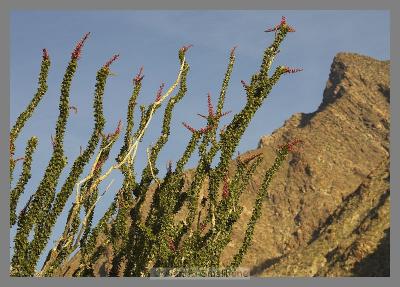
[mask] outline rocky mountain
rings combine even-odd
[[[270,187],[268,199],[264,203],[261,217],[256,227],[252,245],[241,266],[250,268],[252,276],[390,276],[390,234],[389,139],[390,117],[390,61],[380,61],[369,57],[351,53],[338,53],[333,61],[329,78],[323,94],[323,101],[315,112],[307,114],[301,113],[294,115],[272,134],[261,138],[258,148],[242,155],[247,156],[262,152],[264,159],[250,185],[241,198],[244,209],[242,216],[234,228],[233,239],[223,253],[222,262],[229,262],[241,242],[264,171],[272,164],[276,147],[296,137],[304,142],[292,155],[276,175]],[[97,275],[101,275],[111,261],[110,254],[99,260]],[[66,276],[71,275],[80,254],[71,261],[71,266],[59,274]]]
[[[323,100],[318,109],[310,114],[295,114],[279,129],[272,134],[261,139],[259,146],[262,150],[275,146],[284,139],[299,138],[305,141],[302,149],[295,154],[274,182],[274,186],[270,192],[271,202],[266,202],[264,216],[261,220],[266,226],[258,226],[258,238],[269,237],[269,255],[264,259],[247,256],[248,264],[254,264],[254,274],[267,276],[389,276],[389,176],[390,68],[388,60],[383,62],[361,55],[340,52],[333,61],[329,78],[323,96]],[[253,246],[254,253],[263,246],[262,240],[258,240]],[[371,264],[367,262],[377,257],[378,262]]]

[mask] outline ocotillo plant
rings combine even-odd
[[[219,128],[221,118],[229,113],[223,111],[226,93],[235,61],[235,47],[231,51],[227,68],[215,109],[211,98],[208,94],[208,115],[199,115],[207,121],[203,128],[197,129],[184,122],[183,127],[191,133],[191,137],[181,157],[176,161],[175,168],[169,163],[166,175],[162,178],[157,177],[159,171],[156,166],[157,158],[170,136],[170,125],[174,108],[186,94],[186,80],[190,69],[185,56],[191,45],[182,47],[178,53],[180,67],[175,83],[163,94],[164,84],[160,86],[153,103],[148,106],[140,106],[141,117],[137,128],[134,132],[134,112],[144,76],[142,67],[133,80],[133,89],[128,106],[123,144],[113,166],[105,166],[112,148],[122,133],[121,120],[115,131],[104,135],[103,96],[111,65],[120,55],[115,55],[98,70],[93,103],[94,117],[94,127],[86,147],[75,160],[59,192],[55,191],[67,161],[62,147],[70,110],[78,110],[69,104],[70,88],[88,33],[80,40],[73,51],[62,82],[58,116],[51,158],[40,183],[22,210],[16,213],[17,203],[31,176],[32,156],[37,146],[38,140],[35,136],[28,140],[24,157],[15,160],[15,142],[22,129],[47,91],[47,80],[50,63],[49,53],[44,48],[37,92],[26,109],[20,114],[10,132],[10,186],[13,179],[13,172],[17,161],[23,160],[22,172],[14,188],[11,188],[10,213],[10,227],[17,225],[10,271],[11,276],[54,276],[78,250],[80,255],[80,263],[73,276],[94,276],[94,265],[104,251],[104,244],[99,246],[99,238],[112,249],[113,259],[108,276],[149,276],[152,270],[159,267],[171,268],[168,274],[176,276],[189,276],[184,272],[178,272],[184,268],[220,268],[220,258],[223,250],[231,240],[233,227],[242,213],[239,199],[255,171],[263,160],[261,153],[245,159],[237,159],[233,175],[229,175],[228,168],[240,140],[254,115],[283,74],[301,71],[279,65],[271,75],[271,66],[287,33],[294,31],[282,16],[281,23],[264,32],[274,32],[274,42],[265,49],[259,71],[252,76],[249,85],[242,81],[247,98],[246,103],[225,128]],[[264,175],[242,243],[230,263],[223,267],[229,273],[239,267],[251,243],[255,226],[261,215],[262,203],[267,197],[268,188],[274,175],[298,140],[293,140],[277,148],[275,160]],[[161,134],[154,145],[146,150],[148,161],[139,178],[135,177],[134,164],[139,145],[154,115],[166,101]],[[123,173],[123,182],[110,206],[96,225],[92,223],[93,211],[101,196],[99,186],[115,169]],[[76,193],[64,230],[47,256],[40,270],[35,269],[39,259],[45,249],[57,220],[75,189]],[[185,186],[185,166],[197,148],[199,160],[189,185]],[[147,196],[152,196],[151,205],[144,212],[144,203]],[[87,176],[82,176],[84,168],[94,159]],[[219,151],[219,160],[214,168],[211,164]],[[207,200],[199,198],[202,191],[207,194]],[[177,87],[176,95],[171,96]]]

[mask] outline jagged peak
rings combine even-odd
[[[326,86],[323,92],[323,100],[316,111],[309,113],[296,113],[286,120],[283,125],[271,134],[263,136],[259,141],[258,148],[265,146],[272,142],[285,131],[295,128],[306,128],[314,118],[322,117],[327,109],[334,109],[336,114],[340,113],[343,119],[347,119],[352,122],[353,113],[342,112],[348,110],[351,106],[355,108],[351,110],[369,110],[373,107],[379,107],[380,111],[373,111],[373,114],[385,115],[386,120],[386,111],[390,102],[390,61],[381,61],[368,56],[361,55],[356,53],[341,52],[336,54],[331,64],[330,73]]]
[[[349,97],[354,95],[351,93],[345,93],[346,89],[365,89],[378,90],[383,94],[388,95],[387,90],[390,89],[390,75],[389,71],[390,67],[390,61],[383,61],[367,56],[354,53],[340,52],[335,56],[331,65],[330,73],[325,90],[323,94],[323,100],[318,110],[322,109],[326,106],[333,103],[338,99],[345,95]]]

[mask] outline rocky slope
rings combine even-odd
[[[381,242],[388,248],[389,216],[389,162],[390,84],[389,61],[380,61],[361,55],[340,52],[333,60],[331,71],[323,96],[323,100],[317,111],[310,114],[295,114],[280,128],[270,135],[262,138],[258,147],[266,156],[274,154],[272,148],[292,138],[300,138],[305,142],[299,152],[294,154],[287,164],[274,179],[270,192],[271,201],[265,203],[262,217],[257,227],[254,242],[242,266],[251,266],[253,275],[271,276],[349,276],[388,275],[389,269],[388,258],[382,258],[385,267],[381,270],[366,270],[350,271],[350,266],[354,267],[370,254],[372,257]],[[357,259],[351,253],[364,243],[368,246]],[[338,232],[326,237],[330,227]],[[251,198],[244,200],[245,206],[250,206]],[[383,203],[375,200],[382,197],[386,198]],[[306,253],[314,264],[306,260]],[[376,217],[369,218],[376,213]]]
[[[348,53],[338,53],[332,62],[331,71],[323,96],[323,101],[315,112],[308,114],[299,113],[294,115],[272,134],[261,138],[258,149],[247,152],[244,156],[262,152],[264,159],[251,184],[241,198],[244,209],[243,215],[235,226],[233,239],[224,252],[222,259],[223,263],[229,262],[242,240],[248,219],[251,213],[257,191],[262,181],[263,170],[267,169],[273,160],[275,148],[293,138],[300,138],[304,143],[297,152],[292,153],[287,162],[276,175],[269,191],[270,200],[264,201],[262,217],[256,227],[252,245],[241,266],[250,268],[253,276],[389,276],[389,246],[390,228],[389,224],[390,204],[389,175],[390,75],[389,61],[379,61],[369,57]],[[99,276],[111,260],[106,254],[98,263]],[[77,262],[79,257],[75,257],[67,271],[59,274],[69,276],[73,269],[73,262]]]

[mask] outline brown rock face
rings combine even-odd
[[[241,266],[250,268],[253,276],[389,276],[389,220],[390,202],[389,179],[390,75],[389,61],[382,61],[352,53],[338,53],[332,62],[331,71],[323,96],[323,100],[317,111],[309,114],[295,114],[272,134],[261,138],[258,149],[245,153],[245,157],[262,151],[264,160],[241,199],[244,210],[239,222],[235,224],[232,240],[222,254],[222,264],[229,263],[240,245],[265,171],[273,162],[276,147],[294,138],[300,139],[304,142],[274,177],[262,210],[262,216],[257,224],[252,244]],[[69,266],[69,272],[63,274],[68,275],[75,267]],[[96,274],[101,275],[101,270]]]
[[[369,57],[347,53],[339,53],[333,60],[331,71],[323,96],[323,101],[316,112],[309,114],[295,114],[279,129],[269,136],[260,139],[259,148],[274,146],[284,140],[295,137],[304,140],[304,146],[300,152],[294,154],[288,165],[274,181],[274,186],[270,191],[272,202],[266,204],[265,220],[271,226],[270,235],[274,237],[273,243],[267,250],[274,246],[279,255],[296,254],[301,256],[285,264],[286,258],[281,260],[281,268],[273,267],[262,274],[268,276],[348,276],[362,274],[362,271],[350,271],[349,266],[361,262],[362,258],[374,252],[378,243],[386,237],[384,230],[373,229],[369,232],[377,232],[374,238],[363,239],[370,248],[354,260],[353,264],[337,261],[346,266],[346,270],[336,267],[335,272],[326,270],[333,259],[331,252],[352,252],[344,247],[348,248],[363,236],[363,232],[358,231],[358,239],[350,239],[359,228],[360,220],[366,220],[374,208],[389,210],[389,176],[372,183],[370,177],[373,172],[389,173],[389,164],[390,86],[389,61],[379,61]],[[362,210],[355,204],[348,204],[349,198],[362,190],[366,194],[371,191],[368,186],[378,184],[375,196],[368,199],[368,204],[364,205]],[[321,239],[321,231],[336,223],[339,235],[335,233],[324,239],[325,248],[316,245]],[[346,223],[336,215],[342,209],[352,220]],[[381,227],[389,228],[389,217],[388,213],[383,218],[373,219],[382,221]],[[387,193],[386,205],[370,203]],[[302,262],[305,257],[300,255],[308,254],[312,259],[321,262]],[[378,273],[382,276],[388,275],[389,265],[387,261],[385,272]],[[302,264],[309,266],[309,270],[301,269]],[[350,240],[345,245],[344,240]],[[264,233],[265,229],[257,232]],[[376,270],[370,273],[377,274]]]

